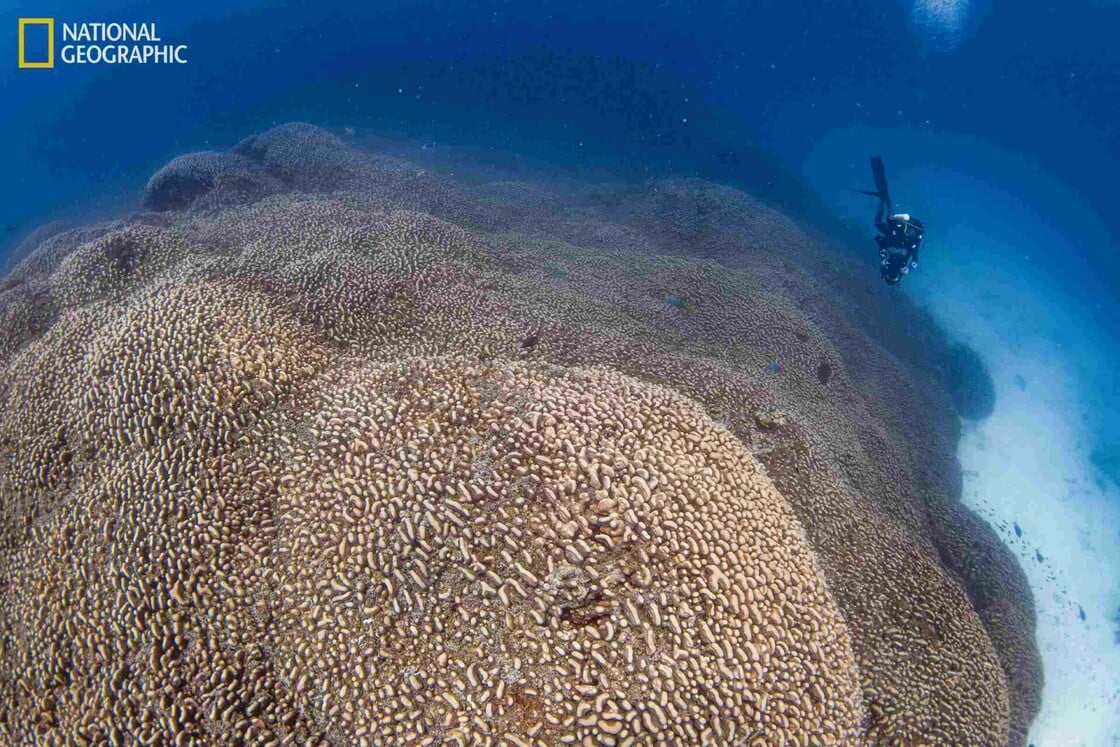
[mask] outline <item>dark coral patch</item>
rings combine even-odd
[[[112,235],[105,244],[103,248],[106,256],[114,267],[126,274],[132,274],[143,258],[147,251],[143,244],[133,235],[122,233]]]
[[[996,398],[994,383],[986,365],[978,353],[971,347],[962,343],[958,343],[950,348],[943,363],[943,377],[955,407],[962,418],[973,420],[981,420],[991,415],[994,410]]]
[[[822,385],[827,385],[832,375],[832,369],[829,363],[822,361],[817,368],[816,374],[818,382]]]

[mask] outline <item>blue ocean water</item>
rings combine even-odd
[[[1060,3],[959,0],[855,0],[843,3],[753,1],[735,2],[204,2],[186,4],[22,2],[3,10],[0,79],[0,149],[5,177],[0,187],[0,239],[9,251],[33,228],[55,217],[83,218],[132,208],[148,177],[170,158],[186,151],[228,148],[244,135],[297,119],[369,136],[469,150],[494,159],[526,159],[539,172],[639,179],[658,175],[697,176],[741,186],[820,231],[839,238],[877,273],[870,235],[873,203],[852,189],[870,188],[867,157],[884,156],[898,207],[923,218],[929,231],[920,266],[899,290],[927,305],[952,335],[971,342],[987,359],[997,386],[997,411],[990,422],[968,426],[961,461],[979,476],[965,487],[975,506],[1042,537],[1051,511],[1070,526],[1046,548],[1063,590],[1078,589],[1094,632],[1069,639],[1064,617],[1039,632],[1044,658],[1095,657],[1111,637],[1120,605],[1120,581],[1100,575],[1120,543],[1120,344],[1120,238],[1114,177],[1120,167],[1120,4],[1087,0]],[[16,18],[25,16],[156,22],[161,34],[190,45],[185,66],[100,66],[16,70]],[[1116,681],[1081,690],[1055,668],[1039,723],[1038,744],[1116,744],[1117,718],[1100,717],[1079,732],[1066,701],[1120,692]],[[1039,581],[1036,597],[1055,591]]]

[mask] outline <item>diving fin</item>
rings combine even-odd
[[[880,156],[872,156],[870,160],[876,188],[876,192],[871,194],[890,203],[889,191],[883,161]]]

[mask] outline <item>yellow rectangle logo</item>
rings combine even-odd
[[[18,67],[22,69],[41,69],[54,67],[54,18],[19,18],[18,23]],[[47,55],[45,61],[27,61],[26,56],[25,33],[28,25],[45,25],[47,29]]]

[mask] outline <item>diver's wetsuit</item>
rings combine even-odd
[[[886,282],[891,285],[897,284],[908,271],[917,266],[917,260],[924,232],[924,227],[920,220],[912,219],[907,213],[891,214],[891,200],[882,158],[878,156],[872,156],[870,160],[876,187],[876,191],[855,190],[864,194],[878,198],[879,202],[874,224],[880,233],[876,238],[879,248],[881,263],[881,275]]]
[[[881,275],[886,282],[891,285],[897,284],[908,271],[912,263],[917,262],[925,227],[921,221],[902,215],[892,215],[884,221],[884,216],[889,210],[890,206],[888,200],[881,200],[876,215],[875,224],[881,235],[875,237],[878,245],[881,261]]]

